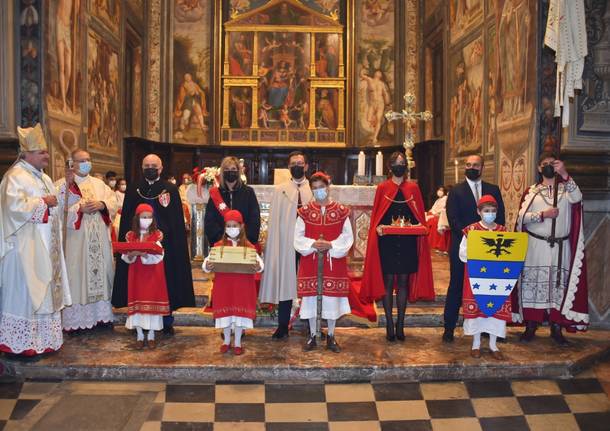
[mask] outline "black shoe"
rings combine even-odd
[[[114,328],[114,322],[110,321],[112,322],[102,322],[98,323],[95,327],[95,330],[100,331],[112,331]]]
[[[17,354],[6,352],[4,354],[6,358],[13,361],[17,361],[31,363],[40,361],[44,356],[44,354],[38,354],[30,356],[28,356],[21,354]]]
[[[335,353],[340,353],[341,350],[334,336],[335,335],[328,335],[327,338],[327,344],[326,346],[328,350],[330,350]]]
[[[283,326],[279,326],[276,330],[272,335],[272,340],[275,341],[286,340],[289,336],[289,332],[287,327]]]
[[[394,326],[392,322],[387,322],[386,325],[386,337],[387,341],[391,342],[395,342],[396,340],[395,332],[394,330]]]
[[[567,339],[563,336],[561,326],[557,324],[551,324],[551,337],[555,342],[558,345],[564,347],[569,345],[570,344]]]
[[[309,351],[314,350],[317,346],[316,337],[315,335],[311,335],[308,339],[306,343],[303,347],[303,351]]]
[[[172,324],[172,326],[164,327],[162,331],[165,336],[174,336],[175,334],[175,330],[173,326]]]
[[[404,328],[402,327],[397,323],[396,326],[396,339],[399,341],[405,341]]]
[[[535,335],[538,325],[536,322],[527,321],[526,324],[526,328],[519,338],[521,342],[529,342],[533,340],[535,336]]]
[[[500,343],[507,343],[507,341],[505,337],[504,338],[502,337],[497,337],[497,342]]]
[[[454,331],[455,330],[446,328],[442,336],[442,341],[445,343],[452,343],[454,340]]]

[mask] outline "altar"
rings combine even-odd
[[[376,186],[335,185],[330,187],[331,199],[349,207],[351,211],[350,218],[354,235],[354,244],[349,255],[349,262],[355,265],[360,265],[365,255],[371,213],[375,194]],[[205,212],[205,208],[208,198],[208,193],[205,189],[202,197],[197,197],[194,184],[187,190],[187,197],[191,206],[192,221],[191,236],[191,253],[193,260],[202,260],[206,250],[204,237],[205,233],[203,223]],[[264,245],[267,233],[267,222],[270,210],[270,204],[273,192],[274,185],[250,185],[255,191],[261,210],[261,225],[260,242]]]

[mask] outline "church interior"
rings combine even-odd
[[[347,257],[350,279],[361,285],[377,184],[387,180],[390,155],[405,150],[408,178],[419,186],[426,212],[434,206],[440,186],[447,190],[463,181],[468,156],[481,156],[483,181],[497,185],[505,207],[506,230],[514,231],[529,186],[541,180],[537,162],[541,153],[555,153],[582,193],[582,228],[588,292],[589,331],[565,334],[570,344],[559,348],[549,340],[549,327],[540,328],[538,343],[519,342],[523,326],[508,324],[503,360],[469,358],[470,345],[458,326],[453,344],[442,343],[444,309],[450,277],[448,249],[431,251],[435,300],[407,305],[404,343],[386,343],[386,322],[380,300],[375,322],[350,314],[336,321],[342,353],[302,352],[308,321],[296,319],[287,343],[273,343],[270,337],[278,321],[277,311],[259,304],[253,329],[245,330],[246,354],[229,357],[218,353],[219,334],[209,307],[213,277],[201,268],[209,249],[203,228],[208,197],[182,200],[190,214],[188,238],[196,306],[175,310],[175,336],[159,338],[156,350],[133,351],[126,307],[114,309],[114,327],[65,336],[62,349],[35,362],[13,361],[0,355],[0,429],[73,430],[304,430],[607,430],[610,419],[610,94],[610,0],[574,0],[584,5],[584,15],[575,34],[583,40],[582,72],[568,93],[565,75],[558,71],[561,42],[551,50],[548,35],[553,7],[573,0],[10,0],[0,2],[0,176],[15,164],[20,144],[17,127],[42,126],[51,160],[45,171],[54,182],[64,177],[67,161],[79,147],[91,155],[92,176],[111,172],[131,185],[143,180],[142,161],[147,154],[156,153],[163,162],[162,178],[175,178],[180,186],[184,175],[219,166],[227,155],[240,159],[247,184],[253,188],[260,206],[263,253],[275,185],[289,177],[287,161],[291,151],[303,151],[309,163],[308,175],[320,170],[332,178],[331,197],[349,208],[354,241]]]

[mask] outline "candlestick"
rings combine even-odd
[[[364,176],[365,174],[365,167],[366,157],[363,151],[359,151],[358,159],[357,172],[359,176]]]
[[[457,159],[454,159],[454,167],[455,179],[455,183],[457,184],[459,180],[458,171],[458,167],[459,163]]]
[[[379,152],[378,150],[376,157],[376,175],[378,176],[382,176],[383,174],[383,155],[380,150]]]

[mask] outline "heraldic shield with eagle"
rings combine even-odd
[[[528,237],[526,233],[519,232],[489,231],[478,231],[474,230],[469,233],[467,240],[467,268],[469,280],[473,295],[481,312],[488,316],[493,316],[502,306],[512,291],[522,271],[527,251]]]

